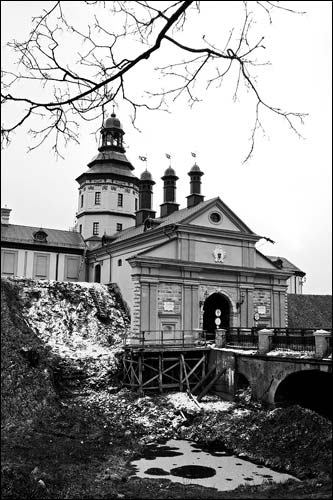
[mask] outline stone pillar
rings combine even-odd
[[[272,350],[272,338],[274,334],[273,330],[267,329],[263,329],[258,331],[258,349],[259,353],[264,354]]]
[[[217,329],[215,332],[215,343],[216,347],[225,347],[226,345],[226,330],[224,329]]]
[[[320,358],[324,357],[327,353],[329,345],[329,339],[331,336],[330,332],[323,330],[316,330],[313,334],[315,338],[315,356],[319,358]]]

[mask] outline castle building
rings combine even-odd
[[[108,283],[116,283],[131,310],[132,333],[163,331],[165,338],[170,338],[179,330],[190,331],[201,329],[212,332],[216,328],[264,326],[285,327],[287,320],[287,292],[302,293],[302,285],[305,273],[284,258],[264,256],[254,245],[261,239],[218,197],[206,200],[201,192],[201,179],[204,174],[196,162],[189,171],[189,193],[186,207],[181,209],[176,199],[178,176],[170,165],[163,174],[163,200],[158,218],[153,208],[153,187],[155,183],[151,173],[145,170],[139,178],[133,174],[134,167],[126,157],[123,141],[124,129],[114,113],[106,120],[102,130],[97,156],[90,161],[89,168],[78,177],[78,207],[75,231],[63,231],[8,224],[10,209],[2,208],[2,236],[1,271],[3,276],[20,276],[41,279],[51,279]]]

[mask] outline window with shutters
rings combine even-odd
[[[49,275],[49,254],[41,254],[35,253],[34,256],[34,278],[37,279],[48,279]]]
[[[4,250],[1,255],[2,257],[2,267],[1,271],[2,275],[9,276],[15,276],[17,272],[17,257],[18,253],[16,251]]]

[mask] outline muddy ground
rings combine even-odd
[[[96,304],[86,285],[29,282],[25,280],[3,281],[1,291],[2,426],[1,438],[2,474],[2,499],[100,499],[127,498],[138,499],[191,498],[195,499],[232,498],[306,498],[321,499],[331,498],[331,422],[311,411],[297,407],[269,411],[253,401],[246,391],[233,404],[225,403],[212,396],[206,396],[200,409],[183,394],[142,397],[121,387],[118,358],[121,353],[118,340],[126,331],[126,318],[113,292],[110,296],[104,288],[96,289],[111,312],[110,318],[99,319]],[[139,479],[132,476],[131,460],[139,458],[148,444],[178,437],[204,443],[220,443],[233,453],[302,479],[275,485],[267,484],[257,487],[247,486],[223,493],[212,489],[173,483],[165,479]]]

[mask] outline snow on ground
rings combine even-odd
[[[223,347],[223,348],[214,347],[214,350],[218,350],[226,352],[234,352],[238,354],[244,354],[253,355],[258,354],[258,350],[256,349],[243,349],[240,347],[231,347],[227,348]]]
[[[290,358],[307,359],[312,359],[315,357],[315,353],[310,351],[297,351],[289,349],[277,349],[271,351],[266,354],[267,356],[276,357],[286,357]]]
[[[180,410],[192,411],[197,412],[199,409],[195,403],[186,393],[182,392],[178,392],[176,393],[172,393],[166,396],[167,401],[171,403],[174,407]],[[199,404],[202,409],[207,412],[226,411],[232,407],[234,403],[226,401],[222,401],[219,397],[215,396],[205,396],[200,402]]]

